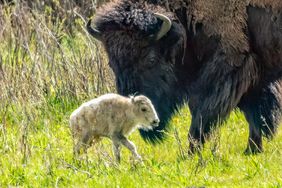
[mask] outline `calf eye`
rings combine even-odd
[[[145,108],[141,108],[142,113],[143,112],[146,112],[148,110]]]

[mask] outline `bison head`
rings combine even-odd
[[[181,68],[184,55],[186,36],[185,31],[182,25],[173,14],[154,4],[134,3],[127,1],[122,1],[118,3],[111,3],[107,5],[98,12],[92,25],[89,20],[87,27],[88,32],[94,37],[103,43],[109,58],[109,64],[115,74],[118,93],[125,95],[136,93],[142,94],[148,96],[152,101],[156,109],[161,121],[158,127],[150,131],[139,130],[144,138],[153,142],[163,139],[163,131],[166,127],[167,122],[176,106],[180,102],[182,86],[181,79]]]

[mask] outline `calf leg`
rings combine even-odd
[[[91,139],[91,134],[89,132],[85,132],[81,134],[78,139],[77,143],[74,147],[74,153],[76,156],[80,154],[81,154],[81,150],[83,150],[83,153],[86,153],[87,149],[90,145]]]
[[[113,142],[113,150],[115,158],[118,163],[120,163],[121,158],[120,155],[120,143],[118,142]]]
[[[121,141],[122,144],[131,151],[134,157],[139,160],[142,160],[142,158],[138,153],[136,147],[133,143],[134,142],[129,141],[126,137],[122,136]]]

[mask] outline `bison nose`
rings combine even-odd
[[[152,121],[152,124],[156,126],[158,125],[160,121],[158,120],[160,119],[156,119]]]

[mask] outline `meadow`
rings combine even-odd
[[[107,63],[107,58],[100,43],[96,41],[88,35],[85,29],[85,21],[95,11],[90,0],[84,4],[64,3],[55,0],[45,1],[47,5],[37,4],[29,4],[30,1],[23,1],[12,5],[0,4],[0,187],[202,187],[282,187],[282,126],[272,141],[264,140],[264,152],[257,155],[244,155],[248,136],[248,125],[240,111],[234,111],[228,120],[220,128],[215,130],[213,135],[201,153],[191,156],[187,155],[188,147],[187,135],[191,119],[187,105],[181,106],[170,121],[170,128],[163,143],[152,145],[143,141],[137,131],[130,136],[144,160],[144,164],[135,163],[132,159],[129,151],[122,148],[122,160],[120,165],[115,164],[112,153],[111,141],[105,139],[99,144],[89,149],[87,154],[80,160],[74,160],[72,150],[73,144],[68,123],[70,113],[83,102],[105,93],[115,92],[114,77]]]

